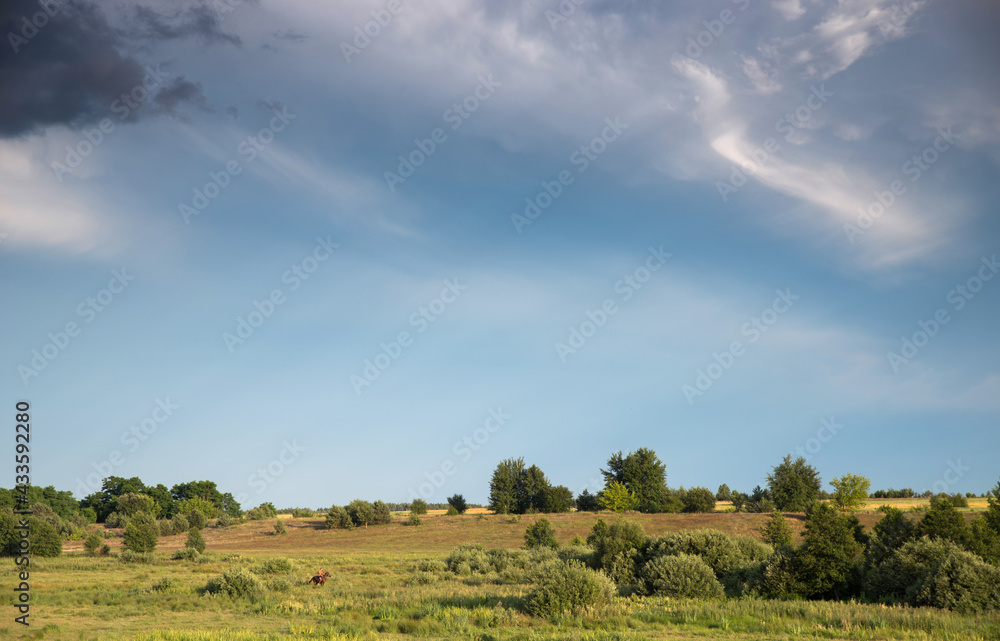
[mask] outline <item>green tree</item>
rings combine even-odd
[[[948,497],[931,497],[930,507],[921,520],[919,527],[920,536],[928,536],[952,541],[960,545],[966,540],[968,532],[963,515],[954,506]]]
[[[374,522],[376,514],[373,504],[365,500],[357,499],[348,504],[345,508],[355,526],[364,526],[366,529],[370,523]]]
[[[199,530],[207,526],[207,518],[204,513],[197,509],[191,509],[183,514],[183,516],[191,527],[197,527]]]
[[[125,529],[123,543],[125,548],[137,553],[145,553],[154,551],[158,542],[159,532],[155,517],[148,513],[138,512],[131,520]]]
[[[187,514],[194,510],[201,512],[207,518],[216,518],[220,512],[218,507],[213,503],[200,498],[191,498],[179,500],[174,504],[175,513]]]
[[[554,549],[558,547],[554,529],[551,523],[548,519],[543,517],[537,520],[526,529],[524,537],[526,547],[530,549],[533,548],[546,547]]]
[[[410,510],[412,514],[417,515],[425,515],[428,509],[428,505],[426,501],[420,498],[418,498],[413,500],[410,506]]]
[[[866,550],[866,567],[869,568],[880,565],[894,552],[907,543],[919,538],[918,526],[899,509],[894,507],[884,506],[878,509],[885,515],[874,525]]]
[[[649,513],[661,512],[668,495],[666,483],[666,468],[652,449],[640,448],[624,457],[620,451],[609,457],[607,469],[601,469],[606,488],[612,482],[623,484],[634,494],[637,502],[636,507],[639,511]]]
[[[987,525],[1000,536],[1000,480],[987,494],[988,507],[984,515]]]
[[[554,486],[549,488],[548,495],[546,500],[547,506],[547,511],[551,513],[560,513],[569,512],[575,504],[572,493],[566,486]]]
[[[777,510],[787,512],[804,512],[818,499],[821,487],[821,480],[816,469],[806,463],[805,459],[801,457],[792,462],[791,455],[786,455],[781,464],[773,468],[772,473],[768,474],[769,495]]]
[[[159,507],[155,502],[153,498],[145,494],[131,493],[127,493],[118,497],[116,511],[122,513],[131,518],[140,512],[144,512],[149,513],[155,516],[159,514]]]
[[[716,503],[716,497],[709,489],[702,487],[695,487],[686,491],[682,499],[683,508],[683,512],[690,513],[709,513],[714,512]]]
[[[98,550],[104,542],[104,540],[100,533],[96,531],[93,531],[89,533],[84,542],[85,553],[89,556],[96,556]]]
[[[547,499],[551,484],[540,468],[536,465],[532,465],[523,472],[522,479],[523,488],[520,493],[521,499],[518,512],[523,514],[525,513],[544,512],[548,511]]]
[[[834,503],[841,509],[856,509],[865,505],[868,497],[871,484],[869,479],[863,476],[848,473],[838,478],[834,478],[830,483],[835,489],[833,496]]]
[[[606,486],[603,492],[599,495],[598,500],[599,504],[606,509],[622,514],[627,511],[635,508],[638,504],[635,494],[630,490],[624,484],[617,481],[611,481]]]
[[[727,484],[723,483],[719,487],[717,491],[716,496],[717,501],[725,501],[727,502],[732,500],[732,492]]]
[[[799,580],[805,592],[805,596],[820,597],[831,594],[839,600],[841,592],[849,587],[856,568],[862,560],[863,545],[856,539],[855,526],[857,522],[827,503],[818,503],[806,520],[802,546],[798,550],[796,556],[800,569]]]
[[[467,503],[462,494],[455,494],[447,499],[447,503],[451,506],[454,507],[458,514],[464,514],[468,508]]]
[[[170,491],[175,501],[181,501],[194,499],[198,499],[210,503],[214,506],[214,510],[206,511],[199,507],[209,518],[215,518],[223,508],[225,501],[224,495],[218,490],[215,482],[206,480],[202,481],[193,481],[174,485]]]
[[[28,517],[29,529],[29,539],[31,554],[43,557],[56,557],[61,555],[62,551],[62,538],[59,534],[55,526],[48,522],[34,517]]]
[[[590,491],[584,488],[584,491],[577,496],[576,505],[578,511],[596,512],[600,509],[600,505],[598,501],[598,497],[588,492]]]
[[[287,533],[287,528],[285,525],[283,520],[279,518],[275,521],[274,528],[274,535],[283,535]]]
[[[376,500],[372,505],[374,516],[371,522],[374,524],[387,524],[392,522],[392,514],[391,510],[387,504],[380,500]]]
[[[775,548],[792,544],[793,540],[793,531],[787,520],[781,512],[775,511],[771,513],[768,521],[761,529],[761,534],[764,541]]]
[[[497,514],[504,514],[517,513],[523,503],[524,479],[525,467],[523,458],[501,460],[493,474],[490,484],[489,509]]]
[[[185,543],[185,547],[194,549],[201,553],[205,552],[206,544],[200,530],[196,527],[191,527],[188,531],[187,539]]]
[[[354,526],[353,520],[344,507],[333,505],[327,512],[325,523],[326,527],[330,529],[338,528],[345,529],[352,529]]]

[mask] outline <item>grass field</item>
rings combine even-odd
[[[62,558],[32,560],[32,626],[28,629],[14,623],[13,588],[16,583],[13,563],[2,564],[4,620],[0,622],[0,639],[81,639],[198,640],[434,638],[465,639],[780,639],[803,638],[844,639],[1000,639],[1000,613],[967,617],[943,611],[845,603],[748,600],[692,601],[657,598],[618,598],[608,606],[548,620],[528,616],[521,609],[529,585],[488,583],[481,576],[461,577],[442,571],[438,562],[460,543],[480,542],[489,547],[521,547],[525,527],[537,518],[471,514],[455,517],[428,515],[419,527],[404,527],[400,523],[351,531],[322,529],[323,519],[284,519],[289,533],[273,536],[273,521],[257,521],[222,530],[206,528],[207,563],[170,560],[170,552],[183,546],[184,536],[162,537],[153,564],[123,564],[116,558],[85,558],[81,542],[66,542]],[[271,589],[258,601],[202,594],[207,581],[232,565],[251,566],[272,558],[288,558],[291,570],[262,577],[280,586],[284,578],[291,586],[285,591]],[[635,515],[649,534],[708,527],[739,535],[755,535],[765,515],[715,513],[702,515]],[[588,533],[598,516],[586,513],[549,515],[561,544]],[[333,574],[324,588],[306,585],[307,579],[321,566]],[[880,515],[862,512],[859,519],[870,527]],[[801,515],[788,515],[797,533],[802,529]],[[116,555],[120,539],[110,539]]]

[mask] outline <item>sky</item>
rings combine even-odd
[[[576,493],[602,487],[600,471],[612,453],[652,447],[666,465],[669,486],[753,489],[785,455],[802,456],[828,481],[845,473],[864,474],[878,488],[984,493],[1000,478],[999,278],[1000,126],[1000,6],[985,0],[728,0],[660,2],[415,0],[70,2],[13,0],[0,9],[0,359],[0,399],[12,432],[18,401],[30,403],[32,482],[87,495],[107,476],[138,476],[151,485],[210,479],[249,507],[268,500],[280,507],[340,505],[354,499],[439,502],[456,493],[485,504],[492,469],[504,458],[521,457]]]

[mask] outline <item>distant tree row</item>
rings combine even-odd
[[[489,509],[498,514],[554,513],[567,512],[573,507],[573,494],[566,486],[553,486],[537,464],[526,468],[523,458],[510,458],[500,462],[494,472],[490,484]]]

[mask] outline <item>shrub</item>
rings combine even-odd
[[[598,502],[598,497],[588,492],[590,491],[586,489],[576,498],[576,506],[578,511],[583,511],[596,512],[600,510],[600,506]]]
[[[287,529],[282,519],[276,519],[274,526],[274,535],[283,535],[287,533]]]
[[[356,499],[346,506],[346,510],[352,521],[355,526],[363,526],[367,528],[368,525],[375,522],[375,509],[372,503],[360,499]]]
[[[472,572],[483,573],[492,571],[494,567],[484,547],[480,544],[464,544],[456,548],[451,552],[446,560],[449,570],[460,574],[464,574],[461,570],[465,570],[464,575]]]
[[[773,598],[794,598],[802,596],[803,589],[799,581],[799,569],[796,550],[790,547],[782,547],[777,549],[770,559],[764,565],[762,572],[762,579],[759,591],[765,596]]]
[[[534,523],[528,526],[524,534],[525,546],[530,549],[540,547],[558,548],[558,543],[555,536],[555,532],[550,521],[546,518],[540,518]]]
[[[427,502],[422,499],[418,498],[414,499],[410,506],[410,510],[412,514],[417,515],[423,515],[427,513],[428,507]]]
[[[171,557],[174,560],[186,560],[193,561],[198,560],[201,556],[200,552],[195,547],[185,547],[174,551]],[[197,529],[193,530],[197,532]]]
[[[936,496],[931,499],[930,508],[920,521],[918,530],[920,535],[945,539],[957,543],[963,542],[967,535],[967,529],[963,515],[954,506],[951,499],[946,496]]]
[[[291,591],[291,583],[285,577],[272,577],[266,581],[266,587],[270,590],[275,592],[284,593]]]
[[[718,577],[736,568],[765,561],[771,554],[773,550],[767,545],[748,537],[736,537],[714,530],[694,530],[671,533],[652,539],[642,548],[642,557],[648,562],[659,556],[670,556],[684,554],[698,556],[709,566]]]
[[[446,516],[456,516],[460,514],[458,510],[453,506],[449,505],[446,511]]]
[[[137,552],[127,549],[123,549],[119,556],[119,560],[121,563],[130,564],[134,563],[141,564],[147,564],[151,563],[153,559],[151,554]]]
[[[631,583],[635,578],[636,562],[639,548],[645,545],[647,538],[640,524],[626,519],[620,519],[610,526],[599,518],[586,542],[595,550],[591,562],[596,569],[601,569],[619,585]]]
[[[176,534],[175,526],[173,521],[164,519],[157,521],[157,529],[159,536],[170,536]]]
[[[122,513],[116,512],[112,512],[106,517],[105,525],[110,528],[126,528],[130,521],[130,518]]]
[[[372,505],[374,513],[374,517],[371,523],[378,524],[387,524],[392,522],[392,513],[388,505],[384,502],[380,500],[376,500]]]
[[[863,559],[862,555],[864,547],[857,539],[858,522],[856,518],[839,513],[836,508],[827,503],[818,503],[806,520],[803,542],[796,555],[800,571],[799,578],[806,597],[818,597],[831,594],[838,600],[841,592],[853,590],[858,577],[856,571]]]
[[[246,598],[250,600],[256,600],[264,595],[264,585],[258,577],[243,567],[234,567],[226,570],[219,576],[209,580],[205,589],[209,594],[225,594],[233,598]]]
[[[88,556],[97,556],[98,551],[103,544],[104,539],[99,532],[93,531],[85,538],[84,547],[85,551]]]
[[[156,515],[157,507],[153,498],[147,495],[135,493],[126,493],[117,497],[116,504],[116,511],[133,518],[139,512],[146,512]]]
[[[133,518],[129,525],[125,528],[123,544],[125,548],[137,553],[146,553],[154,551],[158,543],[159,531],[153,516],[149,513],[139,512]]]
[[[187,518],[181,514],[175,514],[171,520],[174,525],[174,533],[178,534],[182,532],[185,532],[190,529],[191,525]]]
[[[564,560],[577,560],[591,566],[593,552],[590,548],[583,545],[575,545],[571,544],[567,546],[559,548],[557,552],[559,559]]]
[[[695,487],[687,490],[682,500],[683,508],[683,512],[690,513],[710,513],[715,511],[716,499],[715,494],[708,489],[703,487]]]
[[[315,516],[315,511],[309,508],[293,508],[291,511],[291,516],[294,518],[309,518]]]
[[[715,598],[723,596],[723,588],[712,569],[704,560],[697,556],[684,554],[669,556],[659,556],[643,566],[641,573],[642,586],[647,594],[675,597],[698,598]]]
[[[206,547],[206,543],[199,529],[193,526],[188,532],[187,539],[185,545],[186,548],[194,549],[199,553],[203,553]]]
[[[895,602],[903,602],[913,606],[929,606],[950,609],[965,613],[1000,609],[1000,569],[986,563],[975,555],[959,548],[955,543],[946,540],[922,538],[904,545],[893,553],[883,564],[872,571],[867,578],[865,588],[869,597]]]
[[[325,526],[329,529],[339,528],[346,529],[353,529],[354,523],[345,508],[334,505],[327,512],[325,522]]]
[[[463,514],[468,510],[468,505],[462,494],[456,494],[447,498],[447,502],[450,506],[454,507],[459,514]]]
[[[568,561],[548,566],[537,574],[537,583],[527,597],[527,611],[536,616],[551,616],[569,611],[573,612],[609,601],[615,593],[615,586],[606,576],[589,568],[578,562]]]
[[[918,538],[917,525],[911,520],[898,508],[884,506],[878,510],[885,514],[875,525],[865,551],[866,559],[866,568],[877,566],[886,560],[893,552],[909,542]]]
[[[419,526],[422,522],[419,516],[415,513],[411,513],[406,521],[406,525],[413,526]]]
[[[222,513],[217,519],[215,523],[215,527],[220,528],[226,528],[234,525],[240,521],[232,516],[226,513]]]
[[[280,574],[292,572],[293,567],[292,562],[287,558],[278,557],[265,559],[259,562],[249,569],[256,574]]]
[[[785,545],[791,545],[793,541],[793,532],[791,527],[781,512],[773,511],[766,525],[761,529],[761,533],[763,540],[773,547],[779,547]]]

